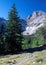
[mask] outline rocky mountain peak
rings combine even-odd
[[[44,13],[46,12],[41,11],[35,11],[31,14],[33,15],[28,15],[27,19],[37,18],[36,17],[46,14]]]
[[[46,25],[46,12],[40,11],[34,11],[32,15],[29,15],[27,19],[26,18],[27,25],[26,26],[26,30],[22,33],[25,35],[29,35],[34,34],[39,27],[42,27]]]

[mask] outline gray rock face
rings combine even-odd
[[[33,12],[32,17],[31,15],[27,17],[26,21],[27,23],[26,29],[23,33],[23,35],[30,35],[35,33],[38,28],[44,26],[44,24],[46,21],[46,13],[41,11],[35,11],[37,12]]]

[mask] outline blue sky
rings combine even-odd
[[[18,14],[21,18],[25,18],[34,11],[38,11],[41,10],[46,12],[46,0],[0,0],[0,17],[4,17],[6,20],[8,17],[8,12],[9,12],[12,5],[14,2],[16,5],[16,9],[17,7]]]

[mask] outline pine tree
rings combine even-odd
[[[23,48],[21,47],[22,41],[22,36],[21,32],[22,30],[19,17],[18,16],[17,9],[16,11],[15,3],[12,7],[10,12],[9,13],[8,22],[7,31],[6,40],[7,46],[7,50],[12,51],[10,52],[15,52],[16,51],[17,52],[21,50]]]
[[[5,51],[5,47],[4,38],[5,26],[5,24],[3,22],[1,26],[0,37],[0,53],[3,53]]]

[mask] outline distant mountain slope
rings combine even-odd
[[[25,19],[20,19],[20,23],[22,26],[22,30],[25,31],[26,29],[27,23]]]
[[[4,34],[6,30],[7,20],[3,19],[5,18],[0,18],[0,33],[1,31],[1,26],[4,25],[4,29],[3,34]]]
[[[0,18],[0,27],[2,23],[6,24],[7,22],[7,20],[3,18]]]
[[[33,14],[28,16],[27,19],[25,19],[27,23],[26,29],[23,33],[23,35],[30,35],[36,32],[36,31],[39,27],[44,26],[44,24],[46,21],[46,13],[42,11],[35,11],[37,12],[33,12]]]

